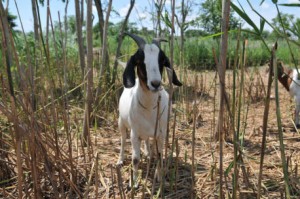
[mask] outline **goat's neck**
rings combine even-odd
[[[142,86],[141,82],[138,81],[137,94],[136,96],[139,104],[141,107],[145,109],[150,109],[148,110],[155,108],[157,106],[157,102],[159,94],[159,92],[154,92],[150,91],[146,88],[143,86]]]
[[[284,86],[287,91],[289,91],[290,84],[292,83],[291,71],[287,72],[289,73],[282,72],[284,73],[279,73],[278,76],[278,81]]]

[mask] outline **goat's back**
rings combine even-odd
[[[296,69],[293,69],[293,73],[292,71],[293,75],[292,80],[290,87],[290,91],[289,92],[291,96],[295,96],[296,97],[297,95],[299,99],[300,97],[300,79],[298,78],[298,74]]]

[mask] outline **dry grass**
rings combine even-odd
[[[55,107],[58,122],[56,127],[51,127],[44,124],[51,124],[53,113],[50,108],[39,113],[35,142],[36,165],[31,164],[32,153],[27,148],[32,142],[31,137],[22,137],[22,144],[23,194],[26,198],[34,197],[34,191],[32,171],[34,166],[39,174],[37,178],[40,196],[47,198],[65,197],[78,198],[153,198],[160,192],[159,184],[153,182],[155,163],[153,159],[150,164],[143,156],[140,166],[141,172],[140,187],[134,191],[134,196],[127,188],[130,177],[131,148],[129,138],[127,142],[125,166],[120,169],[115,167],[120,147],[120,135],[117,129],[117,110],[97,114],[105,117],[98,118],[97,125],[91,127],[91,136],[92,145],[86,148],[82,147],[80,136],[83,116],[83,110],[79,108],[78,104],[70,103],[68,111]],[[171,143],[179,143],[173,145],[172,161],[168,160],[169,165],[164,186],[164,198],[218,198],[218,154],[218,144],[214,140],[214,130],[216,114],[216,98],[215,72],[204,72],[200,74],[196,91],[193,83],[194,76],[192,72],[182,88],[176,90],[174,109],[177,114],[174,141],[172,135],[173,128],[170,130],[169,151],[171,151]],[[261,132],[264,106],[264,87],[267,77],[262,67],[250,80],[252,68],[247,73],[243,102],[241,130],[244,134],[244,141],[239,158],[239,173],[238,190],[239,198],[255,198],[258,179],[260,150],[262,136]],[[271,101],[263,177],[263,188],[262,197],[267,198],[280,198],[284,197],[283,175],[281,165],[274,100]],[[284,88],[280,87],[280,96],[284,136],[290,176],[290,186],[295,199],[300,197],[300,179],[298,168],[300,161],[300,135],[293,127],[291,110],[294,105]],[[1,115],[1,146],[0,198],[19,198],[17,183],[17,163],[12,125]],[[224,193],[229,194],[232,190],[232,180],[233,170],[231,166],[233,159],[233,146],[230,132],[232,129],[228,117],[224,127],[229,136],[225,143],[223,160],[225,169]],[[195,157],[195,182],[193,191],[191,170],[192,138],[193,122],[196,122]],[[226,77],[227,85],[227,92],[231,94],[232,86],[232,75],[229,70]],[[193,119],[192,106],[196,103],[198,111],[196,120]],[[67,134],[65,129],[69,127],[70,131]],[[55,144],[56,134],[59,142]],[[171,119],[171,125],[174,121],[174,115]],[[57,145],[59,149],[59,155],[56,150]],[[193,99],[196,93],[196,101]],[[67,114],[69,119],[64,118]]]

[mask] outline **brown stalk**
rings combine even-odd
[[[82,135],[83,133],[83,143],[85,147],[87,146],[91,146],[90,133],[90,128],[89,128],[91,116],[93,101],[93,92],[92,94],[93,88],[93,68],[92,70],[93,64],[93,49],[92,51],[93,45],[92,24],[92,14],[91,16],[92,10],[92,0],[87,0],[87,15],[86,30],[87,36],[86,34],[87,42],[87,61],[86,70],[87,78],[87,82],[85,86],[85,110],[84,115],[83,130]]]
[[[162,178],[160,182],[160,187],[162,190],[163,182],[163,181],[165,181],[164,173],[165,175],[163,164],[163,154],[160,154],[159,151],[157,143],[157,132],[159,120],[160,110],[160,105],[161,97],[159,94],[157,102],[157,112],[155,125],[154,136],[154,141],[156,153],[158,155],[158,159],[156,163],[156,167],[158,167],[158,164],[160,164],[160,168],[162,173]],[[155,181],[156,176],[154,175],[153,181],[152,192],[152,196],[154,195]]]
[[[135,0],[130,0],[130,6],[125,17],[118,35],[118,43],[116,52],[115,59],[113,67],[112,82],[112,84],[115,84],[116,76],[117,76],[117,72],[118,60],[121,53],[121,48],[123,40],[123,36],[125,29],[127,26],[128,20],[135,3]]]
[[[126,197],[123,187],[123,181],[121,173],[121,171],[120,167],[117,166],[116,168],[117,178],[117,182],[118,186],[121,199],[126,198]]]
[[[176,137],[175,139],[176,123],[176,117],[177,115],[175,111],[174,115],[173,126],[172,141],[171,148],[172,150],[170,155],[170,159],[168,163],[167,162],[167,166],[168,164],[167,169],[170,170],[170,165],[173,165],[173,158],[174,148],[176,151],[175,141]],[[171,180],[170,186],[174,186],[173,185],[172,181],[175,180],[176,183],[176,175],[174,179],[171,179]],[[171,191],[173,188],[174,187],[170,187]],[[176,170],[175,171],[176,173]]]
[[[114,169],[112,165],[110,165],[111,175],[111,182],[114,183],[115,182],[114,178],[115,180],[114,176],[114,172],[113,174]],[[114,186],[112,186],[113,195],[113,199],[117,198],[115,196]],[[109,187],[108,189],[108,194],[109,192]]]
[[[12,62],[12,47],[13,40],[10,40],[10,30],[7,19],[7,11],[5,10],[4,9],[2,2],[0,2],[0,19],[1,21],[0,26],[1,32],[3,32],[1,40],[3,51],[4,49],[3,56],[4,54],[3,59],[6,63],[6,71],[8,79],[9,88],[10,94],[13,98],[15,100],[13,84],[13,80],[12,76],[11,67],[13,63]]]
[[[222,15],[221,32],[223,32],[221,39],[220,46],[221,46],[218,70],[220,82],[220,103],[218,119],[218,125],[217,130],[219,141],[219,151],[220,155],[219,162],[219,195],[220,199],[224,199],[223,190],[223,144],[224,134],[223,130],[224,118],[224,106],[225,100],[224,102],[225,90],[225,82],[226,60],[227,49],[228,43],[227,44],[228,39],[229,20],[230,8],[230,0],[223,0],[222,3]]]
[[[94,161],[93,161],[89,176],[87,184],[85,193],[84,194],[84,198],[88,198],[89,188],[91,184],[92,179],[94,172],[97,169],[95,169],[97,166],[98,152],[96,152]],[[96,176],[97,176],[96,172],[95,175]]]
[[[80,8],[79,1],[76,0],[75,3],[75,9],[76,25],[76,29],[77,41],[78,45],[80,66],[82,79],[83,79],[84,75],[85,66],[84,51],[83,41],[82,34],[82,25],[81,21],[82,21],[80,13]]]
[[[142,194],[141,199],[144,199],[145,197],[145,192],[146,190],[148,177],[150,172],[151,158],[147,158],[147,170],[143,186],[142,190]],[[125,194],[124,195],[125,197]]]
[[[109,20],[110,14],[112,7],[112,0],[109,0],[108,3],[106,14],[106,17],[103,26],[103,35],[102,52],[102,64],[100,70],[99,79],[102,80],[104,80],[100,78],[102,78],[104,74],[105,69],[106,70],[110,70],[106,67],[108,67],[108,62],[110,61],[106,59],[108,59],[108,54],[107,50],[108,46],[108,42],[107,33],[109,24]]]
[[[261,195],[261,188],[262,180],[263,166],[265,151],[266,145],[266,141],[267,127],[269,114],[270,98],[272,81],[273,67],[275,53],[277,49],[277,44],[276,42],[272,49],[271,54],[271,59],[270,61],[271,65],[269,68],[268,82],[267,89],[267,93],[265,101],[264,115],[263,118],[263,129],[262,141],[261,150],[260,155],[261,153],[260,160],[259,174],[258,178],[257,199],[260,199]]]
[[[196,102],[197,95],[197,91],[198,87],[197,88],[198,82],[198,76],[195,77],[194,88],[195,89],[194,96],[193,113],[193,122],[192,139],[192,163],[191,170],[192,186],[192,190],[193,190],[194,190],[195,178],[195,141],[196,125],[197,121],[196,120],[198,112]],[[193,198],[194,198],[194,194],[191,190],[190,197]]]
[[[176,138],[176,153],[175,168],[175,191],[177,194],[177,186],[178,188],[177,183],[179,177],[178,174],[179,156],[179,152],[180,153],[179,149],[178,138]]]
[[[134,199],[135,190],[134,186],[133,177],[133,171],[132,166],[134,165],[131,164],[130,172],[130,176],[131,188],[131,196],[130,194],[131,199]]]
[[[18,119],[16,115],[17,113],[14,101],[12,100],[11,106],[12,110],[12,121],[14,125],[15,134],[16,144],[17,165],[18,177],[18,197],[21,198],[23,197],[23,192],[22,192],[24,179],[23,178],[23,170],[22,165],[21,148],[22,136],[19,127],[19,123]]]
[[[96,188],[95,193],[96,191],[95,196],[97,198],[98,198],[99,190],[99,174],[98,176],[99,169],[98,171],[99,165],[98,166],[99,162],[98,164],[99,160],[99,155],[97,151],[96,155],[97,153],[96,157],[95,170],[95,184]]]

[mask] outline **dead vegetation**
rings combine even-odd
[[[46,104],[33,114],[25,103],[16,111],[8,109],[15,102],[11,99],[2,97],[5,104],[1,102],[1,110],[5,110],[8,115],[1,115],[1,137],[0,141],[1,147],[0,198],[31,198],[35,196],[47,198],[145,198],[161,197],[170,198],[218,198],[218,162],[219,158],[218,143],[214,141],[214,131],[216,123],[217,99],[215,72],[209,71],[198,74],[198,84],[194,84],[195,74],[191,72],[183,87],[176,90],[174,95],[175,101],[173,108],[176,118],[172,115],[170,126],[168,158],[164,160],[165,174],[165,180],[163,185],[153,182],[156,159],[149,161],[142,157],[140,169],[140,187],[136,190],[127,190],[131,169],[130,162],[131,158],[129,139],[127,142],[125,166],[121,169],[115,166],[120,148],[120,136],[117,130],[117,110],[110,107],[111,111],[104,114],[98,113],[90,127],[91,131],[90,135],[91,145],[84,148],[81,137],[83,112],[76,103],[61,103],[53,101],[51,105]],[[264,69],[249,68],[245,82],[241,115],[241,133],[243,140],[238,159],[238,192],[239,198],[256,198],[260,152],[262,136],[262,125],[266,79]],[[263,175],[263,186],[262,197],[267,198],[284,198],[284,185],[280,154],[275,111],[275,101],[271,100]],[[291,112],[293,105],[287,92],[280,86],[280,96],[285,148],[288,165],[291,193],[293,198],[300,198],[300,180],[298,168],[300,161],[300,134],[294,127]],[[233,161],[233,147],[232,138],[225,141],[223,161],[224,167],[224,193],[228,194],[232,193]],[[227,71],[227,92],[232,93],[232,72]],[[232,129],[228,116],[223,127],[230,136]],[[194,123],[196,128],[195,132],[194,157],[192,157],[192,135]],[[191,167],[194,158],[195,170]],[[197,107],[197,112],[193,111],[193,107]]]

